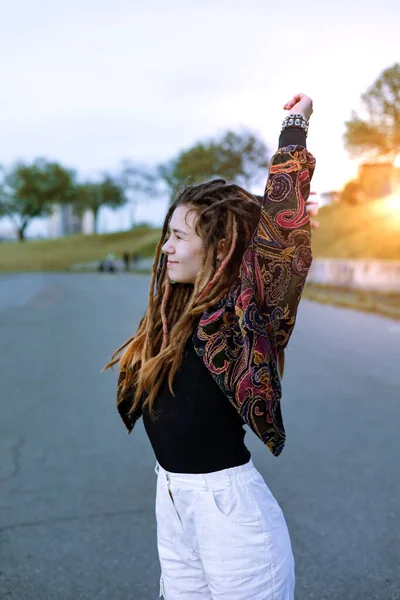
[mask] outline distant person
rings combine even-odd
[[[132,254],[132,258],[133,266],[136,267],[138,266],[140,259],[140,254],[137,252],[136,252]]]
[[[124,267],[124,269],[127,273],[130,269],[130,256],[128,252],[126,250],[122,255],[122,259]]]
[[[246,423],[276,457],[284,450],[285,434],[280,407],[283,352],[292,333],[302,289],[311,263],[311,232],[307,201],[316,160],[306,149],[306,135],[313,104],[309,97],[298,93],[284,107],[290,115],[284,120],[277,150],[272,159],[262,204],[243,187],[218,179],[186,187],[178,195],[167,213],[155,257],[148,307],[135,335],[115,352],[106,368],[118,363],[120,371],[117,392],[117,408],[129,432],[141,416],[156,457],[157,488],[156,505],[158,548],[161,567],[161,594],[168,600],[294,600],[294,562],[288,530],[281,510],[260,473],[256,470],[244,440]]]

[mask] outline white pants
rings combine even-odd
[[[185,474],[167,473],[158,463],[155,470],[158,474],[156,502],[157,534],[158,549],[161,567],[160,595],[169,600],[294,600],[294,562],[289,535],[283,513],[259,472],[251,461],[245,465],[207,474]]]

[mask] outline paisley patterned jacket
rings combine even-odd
[[[310,183],[315,167],[315,159],[303,146],[281,147],[272,158],[264,195],[260,219],[249,246],[243,257],[238,282],[222,300],[203,314],[192,339],[195,349],[219,386],[245,422],[266,445],[275,456],[279,455],[284,447],[285,435],[280,405],[282,392],[277,360],[278,354],[287,344],[294,327],[298,305],[312,260],[310,223],[305,204],[310,192]],[[141,414],[140,409],[130,416],[131,396],[125,392],[122,398],[122,386],[125,376],[120,373],[117,394],[118,411],[130,433]]]

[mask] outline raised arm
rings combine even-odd
[[[312,260],[311,245],[311,227],[305,204],[310,192],[310,183],[315,165],[315,159],[306,149],[306,122],[312,114],[312,100],[303,94],[297,94],[284,107],[292,115],[301,115],[304,119],[298,119],[296,124],[287,123],[280,136],[279,148],[272,158],[263,200],[260,221],[243,259],[240,276],[241,280],[240,306],[239,311],[247,311],[255,303],[260,314],[273,338],[278,350],[286,346],[294,326],[297,310],[301,295]]]

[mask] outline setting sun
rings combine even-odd
[[[375,211],[382,215],[387,216],[390,220],[391,224],[395,226],[400,226],[400,191],[374,203],[374,207]]]

